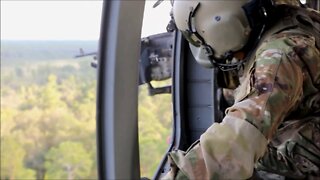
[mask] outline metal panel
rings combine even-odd
[[[190,131],[202,131],[202,133],[207,130],[208,127],[212,125],[213,121],[213,117],[210,117],[212,113],[212,106],[202,106],[194,108],[189,108],[188,112],[189,124],[190,122],[189,127]]]
[[[104,1],[99,51],[98,88],[97,116],[98,161],[99,179],[103,180],[108,179],[140,179],[139,160],[138,135],[137,108],[138,78],[138,61],[140,53],[140,43],[141,31],[144,8],[144,1],[116,1]]]
[[[186,103],[186,111],[188,115],[185,120],[187,124],[187,141],[190,146],[194,141],[199,139],[201,134],[205,132],[207,128],[215,122],[216,104],[216,91],[215,82],[214,69],[205,68],[199,65],[194,58],[190,51],[188,51],[188,59],[186,59],[186,67],[187,71],[185,72],[186,78],[184,83],[186,83],[186,96],[184,96]]]
[[[212,81],[204,79],[204,80],[195,81],[187,82],[186,89],[190,95],[188,100],[189,100],[190,103],[187,105],[190,107],[206,107],[211,106],[212,108],[212,103],[213,99],[212,94]]]

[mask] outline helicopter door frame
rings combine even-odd
[[[138,90],[138,60],[140,56],[140,41],[145,1],[104,1],[103,7],[98,57],[99,61],[98,71],[97,104],[97,147],[98,175],[99,179],[140,179],[139,151],[138,136],[138,114],[137,110],[138,102],[137,98]]]

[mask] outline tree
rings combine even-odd
[[[138,111],[139,123],[139,143],[140,151],[141,173],[142,176],[151,177],[155,172],[158,166],[168,147],[168,138],[171,132],[172,117],[171,104],[171,95],[165,95],[149,96],[147,92],[147,86],[139,86],[139,107]],[[160,83],[156,86],[163,86],[164,82]]]
[[[78,61],[70,60],[45,60],[39,57],[42,60],[36,62],[33,58],[17,57],[16,59],[9,62],[7,58],[3,59],[8,62],[5,67],[1,67],[1,148],[6,148],[1,150],[1,179],[13,177],[20,178],[45,179],[47,170],[45,164],[46,160],[46,156],[51,149],[66,141],[81,142],[82,145],[90,155],[90,162],[95,161],[95,92],[96,70],[90,67],[89,58]],[[90,172],[90,177],[96,178],[96,167],[91,165]],[[56,54],[65,49],[65,47],[59,45]],[[34,176],[30,176],[24,172],[32,172]],[[8,48],[16,55],[14,48]],[[29,53],[30,57],[34,57],[34,53]],[[86,178],[86,175],[84,175],[78,178]],[[9,177],[10,170],[13,172]],[[13,154],[15,158],[11,160]],[[40,56],[50,59],[46,56]],[[21,65],[23,60],[25,64]],[[10,164],[13,168],[8,167]],[[29,60],[27,64],[25,60]]]
[[[43,86],[36,88],[26,88],[20,91],[26,99],[20,106],[20,111],[14,118],[16,124],[13,131],[21,141],[27,153],[25,160],[26,167],[36,170],[36,179],[44,179],[46,171],[44,164],[45,162],[45,156],[51,147],[58,145],[61,142],[66,140],[74,135],[71,130],[76,128],[79,123],[75,118],[72,112],[67,107],[61,97],[62,92],[59,91],[59,86],[55,75],[50,75],[45,86]],[[38,96],[37,101],[30,101],[30,95],[37,94]]]
[[[52,74],[48,76],[48,81],[42,92],[40,96],[40,100],[42,107],[40,108],[45,109],[47,109],[57,107],[66,107],[66,104],[62,101],[61,100],[61,96],[62,96],[58,89],[57,78],[55,75]]]
[[[89,176],[91,172],[91,168],[93,163],[90,153],[86,151],[82,144],[78,142],[67,141],[62,143],[57,147],[54,147],[50,149],[46,156],[46,161],[45,166],[47,170],[46,179],[69,179],[67,180],[85,178]]]
[[[152,177],[152,176],[160,162],[165,153],[165,151],[168,146],[166,142],[168,130],[162,126],[162,124],[157,120],[156,116],[145,107],[139,107],[139,140],[140,154],[141,168],[141,172],[142,176]]]
[[[16,139],[12,137],[1,137],[1,169],[0,178],[3,179],[7,179],[11,180],[16,179],[27,179],[29,178],[34,179],[35,177],[35,172],[31,170],[24,167],[23,160],[26,153],[22,147]]]
[[[1,105],[1,111],[0,115],[1,123],[1,127],[0,133],[1,131],[1,137],[6,136],[8,136],[12,133],[10,132],[15,125],[15,122],[13,121],[13,117],[15,117],[18,112],[15,109],[3,107]]]

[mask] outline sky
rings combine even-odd
[[[26,0],[18,1],[1,0],[1,40],[99,40],[102,6],[102,1],[93,0],[89,1],[80,0],[64,1],[59,0],[53,1],[30,1]],[[156,8],[151,8],[155,1],[148,0],[146,2],[142,33],[142,37],[162,32],[165,32],[165,28],[170,19],[169,13],[171,6],[168,0],[161,4]]]

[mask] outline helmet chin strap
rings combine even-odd
[[[206,51],[206,55],[207,55],[210,62],[213,67],[217,67],[218,68],[222,71],[239,70],[240,70],[241,66],[243,65],[244,61],[236,62],[232,62],[232,61],[234,57],[234,52],[230,51],[224,54],[224,56],[220,58],[214,56],[214,50],[209,45],[205,44],[202,46],[204,46]]]
[[[222,61],[225,63],[220,63],[215,59],[213,57],[209,57],[210,63],[211,63],[213,67],[217,67],[222,71],[241,70],[240,69],[244,63],[244,61],[242,61],[234,63],[229,63],[225,62],[229,59],[222,59],[222,58],[218,60],[218,61]]]

